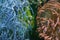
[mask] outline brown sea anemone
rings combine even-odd
[[[37,18],[36,16],[37,24],[37,28],[38,26],[37,30],[38,34],[39,32],[39,37],[44,37],[45,40],[60,40],[60,3],[55,0],[51,1],[51,0],[49,2],[43,5],[44,6],[39,8],[38,6]]]

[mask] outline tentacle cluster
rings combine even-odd
[[[51,1],[53,2],[49,1],[48,3],[44,4],[44,6],[40,8],[41,7],[38,7],[37,18],[36,16],[37,24],[38,28],[37,29],[38,34],[39,32],[39,37],[44,37],[45,40],[60,40],[60,3],[59,3],[55,1],[56,2]]]

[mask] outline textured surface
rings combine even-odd
[[[27,0],[0,0],[0,40],[24,40],[29,38],[27,33],[27,36],[25,39],[26,34],[24,33],[26,33],[30,30],[31,30],[31,22],[32,24],[31,20],[33,19],[30,12],[29,5],[27,4],[29,4]],[[28,28],[28,29],[27,30],[27,28]]]
[[[40,8],[38,6],[37,18],[36,16],[37,22],[37,26],[38,26],[37,30],[39,34],[39,37],[44,37],[45,40],[60,40],[60,3],[59,3],[55,1],[51,2],[53,1],[49,1],[48,3],[44,4],[44,6]]]

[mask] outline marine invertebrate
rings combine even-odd
[[[37,20],[37,26],[38,26],[37,30],[39,34],[40,37],[44,37],[45,40],[60,40],[60,30],[59,32],[60,28],[60,11],[59,13],[60,9],[60,3],[55,0],[51,0],[49,1],[47,2],[49,3],[44,4],[43,7],[39,8],[38,9],[36,20]]]
[[[30,3],[27,0],[0,0],[0,40],[25,40],[25,39],[29,39],[29,38],[25,38],[25,36],[26,34],[25,33],[27,33],[27,31],[29,31],[29,29],[31,29],[31,24],[30,23],[32,23],[31,20],[33,19],[30,12],[29,5],[28,4]],[[28,29],[28,28],[30,28]]]

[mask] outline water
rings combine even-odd
[[[27,32],[27,28],[30,28],[31,30],[31,24],[29,23],[30,21],[31,20],[27,19],[31,17],[28,17],[32,15],[27,16],[29,15],[25,15],[27,14],[25,10],[23,9],[24,7],[28,9],[27,10],[29,9],[29,2],[26,0],[0,0],[0,40],[29,40],[29,37],[25,38],[25,33]],[[19,15],[18,13],[19,9],[21,14]],[[24,22],[24,17],[27,17],[25,19],[27,20],[25,21]],[[29,20],[29,22],[25,22],[28,20]],[[28,33],[27,37],[29,35]],[[22,18],[19,18],[20,17]],[[32,21],[32,18],[31,19]]]

